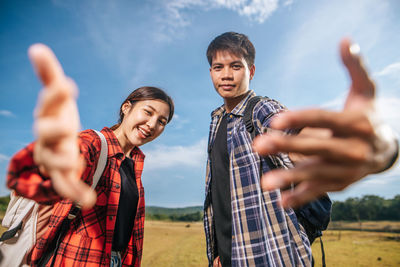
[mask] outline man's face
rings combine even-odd
[[[244,94],[249,88],[249,82],[253,77],[255,70],[255,65],[249,67],[243,57],[239,57],[233,54],[228,51],[217,51],[216,55],[213,57],[212,64],[210,68],[210,72],[211,78],[215,88],[219,95],[227,101],[234,99]]]

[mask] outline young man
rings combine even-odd
[[[268,164],[252,150],[252,141],[243,121],[243,114],[248,101],[255,93],[249,89],[249,83],[255,72],[254,60],[255,50],[252,44],[245,35],[229,32],[219,36],[212,41],[207,50],[207,57],[211,67],[210,72],[213,84],[217,92],[224,100],[224,104],[213,112],[209,140],[209,157],[207,167],[205,213],[205,226],[209,264],[220,264],[224,266],[310,266],[311,258],[311,252],[310,245],[304,230],[300,227],[295,214],[292,209],[284,209],[279,206],[280,194],[279,190],[268,191],[263,193],[260,184],[260,159],[263,172],[269,171]],[[283,111],[284,107],[277,102],[260,101],[254,108],[253,118],[257,123],[258,127],[268,127],[272,115]],[[282,154],[281,160],[285,166],[292,167],[287,155]]]
[[[326,191],[339,190],[370,173],[378,172],[393,164],[394,155],[398,152],[393,138],[384,137],[376,133],[378,126],[373,124],[366,107],[371,107],[370,98],[374,97],[374,87],[361,63],[357,55],[351,55],[349,42],[345,40],[341,45],[343,59],[353,81],[345,110],[341,113],[332,113],[312,110],[281,116],[274,116],[286,109],[278,102],[263,100],[254,107],[253,120],[258,132],[274,127],[290,133],[289,128],[304,128],[298,136],[264,136],[257,138],[254,147],[261,154],[277,154],[274,158],[284,170],[271,171],[268,162],[253,151],[251,137],[242,118],[249,99],[256,95],[249,87],[250,80],[254,77],[255,69],[254,62],[255,50],[252,44],[245,35],[232,32],[227,32],[215,38],[208,47],[207,56],[210,66],[211,79],[217,92],[224,100],[224,104],[212,112],[212,117],[209,136],[204,219],[209,266],[311,266],[311,248],[303,227],[299,223],[291,206],[299,205],[321,195]],[[277,152],[296,152],[305,155],[313,155],[311,159],[304,159],[294,167],[287,154]],[[279,187],[287,187],[292,182],[300,183],[297,189],[283,192],[283,199]],[[260,181],[260,168],[270,178]],[[328,129],[330,134],[326,131],[306,128],[308,126]],[[390,148],[390,153],[385,153]]]

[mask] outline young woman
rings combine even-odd
[[[39,214],[51,209],[51,216],[33,250],[31,256],[31,266],[140,266],[143,243],[144,213],[144,194],[141,178],[143,167],[144,155],[138,147],[157,138],[163,131],[166,125],[172,118],[174,111],[173,101],[166,93],[156,87],[142,87],[132,92],[121,105],[119,123],[110,128],[106,127],[101,131],[108,143],[108,154],[106,166],[94,192],[90,187],[100,152],[101,140],[93,130],[86,130],[77,134],[79,126],[79,117],[75,97],[76,89],[72,82],[66,78],[59,63],[50,49],[43,45],[35,45],[30,48],[29,55],[39,77],[44,84],[35,113],[35,129],[37,140],[16,154],[10,162],[7,185],[19,195],[32,199],[42,204]],[[61,237],[58,247],[55,252],[51,252],[62,223],[77,202],[82,208]]]

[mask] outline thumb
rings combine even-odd
[[[345,104],[345,110],[351,110],[368,109],[372,108],[375,98],[375,87],[374,83],[370,78],[360,56],[360,49],[358,45],[351,43],[350,39],[346,38],[340,42],[340,52],[341,58],[349,74],[351,80],[351,84],[350,88]]]

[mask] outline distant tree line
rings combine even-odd
[[[332,221],[381,221],[385,220],[392,221],[400,221],[400,195],[396,195],[393,199],[385,199],[381,197],[373,195],[366,195],[360,198],[349,198],[344,201],[334,201],[332,208]],[[202,219],[203,213],[199,211],[181,214],[181,212],[174,212],[174,209],[168,209],[168,211],[162,209],[146,213],[146,218],[151,220],[182,221],[186,222],[193,221],[201,221]]]
[[[391,199],[385,199],[381,197],[373,195],[366,195],[360,198],[349,198],[342,202],[340,201],[334,201],[332,208],[332,221],[380,221],[384,220],[393,221],[400,221],[400,194]],[[188,222],[193,221],[201,221],[203,216],[202,207],[200,206],[194,206],[196,207],[179,208],[175,209],[155,207],[146,207],[146,218],[153,220],[180,221]],[[0,211],[5,211],[9,201],[9,196],[0,197]]]
[[[203,213],[201,212],[194,212],[196,213],[180,214],[150,214],[146,215],[146,219],[155,220],[175,221],[189,222],[200,221],[201,221],[203,217]]]
[[[396,195],[393,199],[385,199],[381,197],[373,195],[366,195],[361,198],[349,198],[343,202],[337,201],[334,202],[332,208],[332,221],[337,221],[341,220],[348,221],[362,221],[367,220],[378,221],[385,220],[396,221],[400,221],[400,195]]]

